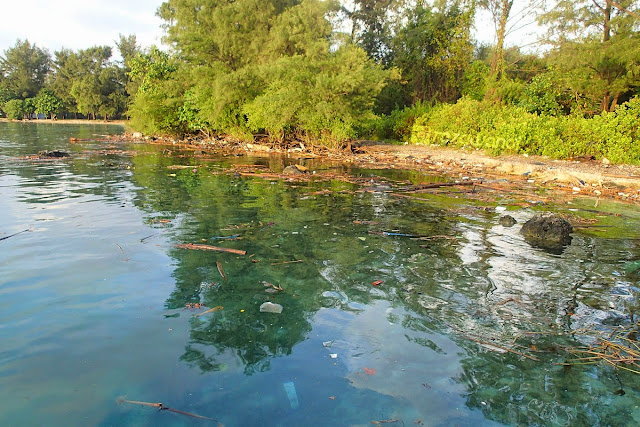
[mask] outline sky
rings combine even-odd
[[[64,47],[74,50],[83,49],[98,45],[108,45],[114,47],[115,55],[115,43],[119,38],[119,34],[127,35],[135,34],[139,45],[145,47],[155,44],[160,44],[163,32],[160,26],[162,21],[155,16],[155,11],[164,2],[160,0],[52,0],[30,1],[2,0],[0,11],[2,22],[0,26],[0,54],[8,48],[13,47],[17,39],[27,39],[39,47],[48,49],[51,53]]]
[[[0,11],[2,22],[0,26],[0,56],[7,49],[14,46],[17,39],[28,40],[39,47],[48,49],[51,53],[64,47],[76,50],[99,45],[108,45],[114,47],[114,58],[119,57],[115,48],[115,42],[121,34],[126,35],[135,34],[139,45],[143,47],[148,47],[154,44],[161,45],[162,30],[161,25],[162,21],[154,14],[164,0],[43,0],[36,2],[26,2],[11,0],[2,0]],[[476,22],[475,36],[479,41],[490,44],[494,42],[494,29],[492,21],[486,12],[481,12]],[[530,27],[526,30],[511,34],[507,40],[507,45],[518,44],[527,44],[536,38],[526,33],[536,30]]]

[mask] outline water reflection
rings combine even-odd
[[[640,256],[637,240],[619,238],[611,228],[609,239],[577,232],[571,245],[559,256],[529,247],[518,233],[519,227],[506,228],[498,224],[498,214],[480,204],[439,195],[420,202],[392,197],[383,186],[364,193],[355,185],[335,181],[303,183],[248,178],[223,172],[235,163],[262,164],[279,171],[292,160],[280,157],[203,159],[173,148],[93,142],[70,145],[66,131],[45,132],[27,127],[25,144],[15,144],[3,132],[1,177],[17,219],[23,209],[39,209],[31,218],[46,224],[59,242],[40,241],[35,255],[46,267],[41,282],[13,267],[32,249],[16,241],[12,255],[2,254],[3,285],[11,300],[6,324],[18,328],[11,318],[29,318],[17,304],[28,294],[19,293],[20,285],[59,291],[53,311],[41,295],[29,310],[41,311],[65,327],[54,334],[77,352],[87,352],[84,334],[74,335],[76,328],[101,336],[97,325],[116,324],[96,348],[116,357],[85,356],[82,360],[100,360],[102,376],[121,371],[126,388],[103,378],[96,380],[105,391],[96,424],[154,424],[145,413],[112,408],[111,396],[123,388],[134,398],[173,398],[172,406],[196,412],[216,407],[226,425],[315,425],[320,418],[335,426],[394,419],[425,425],[558,425],[633,424],[637,415],[633,410],[640,388],[636,376],[601,365],[564,366],[566,347],[589,342],[584,328],[608,330],[636,322],[638,270],[633,268]],[[180,249],[174,244],[193,242],[246,250],[247,256]],[[52,148],[70,151],[72,157],[49,162],[19,160],[25,155]],[[292,411],[281,385],[295,382],[302,411]],[[35,341],[10,346],[2,355],[19,369],[19,354]],[[281,314],[261,313],[259,307],[268,300],[285,307]],[[193,302],[224,309],[199,316],[204,309],[185,309]],[[521,224],[534,213],[526,209],[509,212]],[[385,172],[391,180],[421,179],[414,175]],[[638,214],[630,208],[626,228],[637,222]],[[281,287],[284,291],[269,293],[265,281]],[[108,278],[119,285],[114,289],[99,287]],[[9,333],[0,331],[1,338],[15,340]],[[188,395],[199,395],[195,405]],[[87,283],[99,291],[87,292]],[[625,396],[613,394],[623,387]]]

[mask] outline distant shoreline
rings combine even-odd
[[[106,125],[113,125],[126,126],[129,121],[123,120],[112,120],[108,121],[102,120],[74,119],[46,119],[16,120],[12,120],[5,118],[0,118],[0,122],[30,123],[41,124],[70,124],[91,125],[95,124]]]

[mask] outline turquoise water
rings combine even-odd
[[[630,327],[637,319],[640,210],[633,206],[602,202],[595,214],[592,200],[575,200],[571,205],[535,207],[566,213],[607,226],[576,231],[571,245],[560,255],[529,247],[518,233],[519,225],[535,213],[511,200],[484,204],[458,197],[428,196],[422,202],[395,197],[385,190],[399,180],[438,181],[415,173],[351,170],[359,176],[388,178],[389,183],[362,193],[357,185],[338,181],[305,183],[245,177],[226,172],[236,163],[264,165],[277,172],[294,160],[280,157],[199,157],[175,147],[107,142],[102,136],[123,131],[118,127],[0,123],[0,238],[29,229],[0,243],[0,425],[99,426],[212,425],[210,421],[117,400],[149,401],[218,420],[226,426],[372,425],[370,421],[399,420],[385,425],[467,426],[490,425],[634,425],[639,423],[640,376],[603,364],[562,366],[571,356],[564,348],[588,344],[617,327]],[[246,256],[176,248],[181,243],[202,243],[247,251]],[[45,161],[26,158],[43,150],[62,150],[70,157]],[[521,223],[509,229],[496,223],[503,207]],[[282,314],[259,312],[266,300],[283,305]],[[337,170],[335,165],[308,163],[315,170]],[[424,239],[378,234],[385,231],[432,238]],[[265,282],[280,286],[284,291],[269,294]],[[498,348],[509,348],[539,360],[530,359]],[[218,305],[224,309],[194,317]],[[184,308],[198,302],[206,308]],[[84,139],[71,145],[69,136]]]

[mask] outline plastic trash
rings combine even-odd
[[[295,410],[299,408],[299,404],[296,391],[295,386],[293,382],[285,382],[287,383],[283,383],[284,388],[288,398],[290,402],[291,408]]]
[[[279,313],[281,313],[283,309],[282,305],[274,303],[268,302],[264,302],[260,307],[260,312]]]

